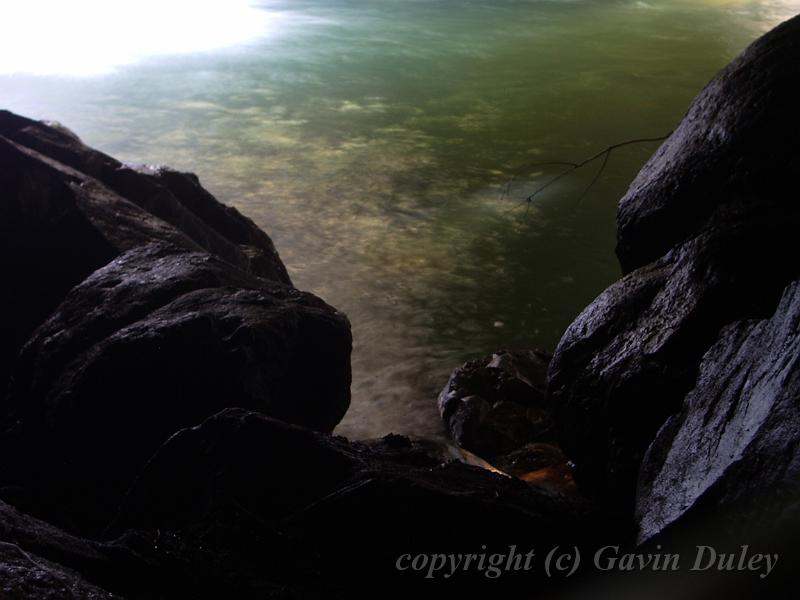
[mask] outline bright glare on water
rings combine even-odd
[[[4,25],[0,42],[0,74],[29,73],[40,75],[65,75],[88,76],[106,74],[121,66],[128,65],[152,56],[210,51],[231,46],[267,34],[274,24],[269,12],[253,8],[248,0],[98,0],[27,0],[15,2],[4,0],[2,9]]]
[[[618,150],[592,192],[581,200],[581,191],[595,173],[589,169],[552,187],[527,208],[520,200],[556,170],[519,168],[536,161],[580,160],[615,142],[669,132],[706,81],[757,36],[800,10],[800,0],[276,0],[256,2],[164,0],[3,1],[3,35],[0,39],[0,106],[34,117],[61,120],[91,144],[130,162],[162,163],[197,172],[206,187],[250,216],[273,237],[298,287],[314,291],[350,315],[355,335],[353,406],[338,431],[356,437],[396,432],[441,435],[434,400],[450,369],[464,360],[504,347],[552,349],[566,326],[587,303],[620,273],[613,253],[615,204],[655,146],[633,146]],[[500,190],[517,172],[508,198]]]

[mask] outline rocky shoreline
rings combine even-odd
[[[543,596],[607,592],[640,598],[654,581],[644,577],[616,577],[587,559],[571,579],[541,570],[513,570],[494,580],[482,568],[439,579],[413,562],[419,555],[463,556],[530,549],[530,558],[563,547],[589,557],[611,546],[632,552],[714,546],[718,552],[747,545],[781,557],[765,580],[743,571],[701,581],[736,598],[784,584],[798,563],[790,541],[800,527],[800,271],[794,239],[799,228],[800,16],[759,39],[704,88],[677,129],[649,161],[619,204],[617,252],[625,275],[588,306],[567,330],[552,357],[541,351],[500,352],[457,368],[439,398],[439,410],[456,448],[391,434],[379,440],[353,441],[330,435],[349,407],[351,332],[347,317],[315,296],[295,289],[270,239],[248,219],[213,198],[193,175],[155,167],[131,167],[86,146],[69,129],[0,111],[0,321],[0,599],[393,597],[425,590],[468,595],[520,585]],[[658,579],[693,590],[696,579]]]

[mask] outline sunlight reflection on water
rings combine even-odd
[[[253,7],[248,0],[96,0],[26,0],[2,3],[3,28],[0,37],[0,74],[26,73],[40,75],[91,76],[109,73],[118,67],[131,64],[152,56],[211,51],[242,43],[266,35],[276,24],[276,15]]]
[[[136,62],[102,77],[73,78],[0,75],[0,105],[33,117],[60,119],[88,142],[126,161],[166,164],[195,172],[213,193],[251,217],[272,236],[297,286],[317,293],[349,315],[354,328],[353,403],[338,432],[353,437],[373,437],[391,431],[431,436],[443,435],[434,402],[451,369],[464,360],[505,347],[551,349],[574,316],[620,273],[613,252],[617,201],[654,146],[633,146],[617,153],[585,202],[576,202],[593,172],[581,173],[548,190],[529,210],[514,208],[549,171],[530,172],[518,179],[510,199],[500,200],[500,189],[520,164],[550,160],[580,160],[617,141],[668,132],[706,81],[748,43],[800,7],[800,2],[743,0],[582,0],[557,2],[510,0],[261,0],[261,34],[247,24],[239,33],[260,36],[241,47],[198,55],[186,52],[159,59],[139,48]],[[0,53],[8,73],[25,63],[25,56]],[[246,2],[220,2],[231,15],[252,13]],[[189,27],[191,11],[171,14],[172,26]],[[198,41],[195,50],[208,49],[214,37]]]

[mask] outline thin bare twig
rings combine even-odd
[[[611,150],[604,155],[603,161],[600,168],[597,172],[592,180],[584,190],[580,197],[578,201],[578,206],[600,178],[605,170],[611,155]]]
[[[632,139],[611,145],[592,156],[578,163],[563,161],[556,161],[530,164],[522,169],[527,170],[543,166],[568,166],[568,169],[549,179],[521,202],[509,210],[517,209],[525,203],[529,207],[534,198],[547,189],[575,171],[603,157],[602,165],[590,183],[584,190],[579,200],[579,204],[601,177],[606,168],[613,151],[626,146],[643,143],[659,142],[667,139],[673,133],[671,132],[665,135],[657,137]],[[504,187],[501,197],[502,200],[509,195],[511,186],[516,178],[520,173],[519,169]]]
[[[548,162],[531,163],[518,168],[512,174],[511,178],[503,186],[500,199],[503,200],[507,197],[516,178],[521,174],[535,168],[551,166],[562,166],[577,167],[576,163],[564,161],[550,161]]]

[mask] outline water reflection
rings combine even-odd
[[[37,75],[92,76],[112,72],[115,68],[155,56],[216,50],[263,36],[276,26],[276,15],[253,8],[249,0],[74,0],[23,0],[4,2],[2,7],[4,27],[0,39],[0,74],[28,73]]]
[[[789,2],[588,1],[564,2],[449,0],[301,0],[260,3],[281,25],[244,48],[198,56],[187,54],[137,63],[107,77],[73,80],[26,76],[0,77],[0,99],[10,108],[30,115],[63,120],[90,142],[131,161],[160,162],[195,171],[217,195],[250,215],[272,235],[298,286],[315,291],[350,315],[355,335],[353,406],[338,431],[360,438],[395,431],[435,436],[440,433],[434,400],[450,369],[462,360],[501,348],[553,347],[566,324],[618,273],[613,251],[615,203],[653,147],[635,146],[618,151],[588,199],[577,201],[592,172],[581,173],[548,190],[528,210],[513,208],[537,182],[552,174],[544,168],[519,179],[510,199],[501,199],[500,189],[520,164],[547,159],[579,160],[616,141],[669,132],[702,85],[743,47],[788,11]]]

